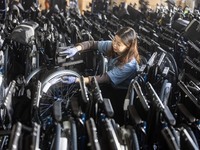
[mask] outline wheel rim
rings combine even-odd
[[[52,119],[53,113],[53,105],[55,101],[62,101],[62,112],[67,110],[69,107],[70,99],[71,101],[72,97],[77,96],[79,92],[79,86],[76,84],[65,84],[61,82],[59,82],[49,87],[47,91],[42,93],[40,100],[40,105],[39,109],[40,113],[40,117],[43,124],[44,125],[50,124]]]

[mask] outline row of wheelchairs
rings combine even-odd
[[[139,40],[139,49],[141,54],[145,57],[137,76],[130,84],[124,103],[124,121],[122,127],[112,118],[116,112],[113,111],[112,105],[109,99],[102,97],[100,88],[94,77],[91,85],[86,86],[82,80],[82,76],[100,74],[106,70],[106,61],[102,55],[93,51],[82,53],[74,58],[66,59],[66,56],[61,55],[62,48],[59,49],[57,44],[58,37],[55,28],[51,27],[49,34],[39,34],[40,39],[32,40],[37,26],[34,22],[26,22],[17,27],[12,33],[9,38],[4,41],[3,52],[5,57],[2,80],[5,83],[1,87],[1,134],[1,145],[2,149],[44,149],[165,149],[166,147],[170,149],[199,149],[199,120],[198,75],[198,66],[195,66],[190,59],[184,59],[184,69],[188,72],[179,75],[179,70],[176,65],[177,60],[174,60],[174,56],[161,48],[159,44],[141,36]],[[62,82],[61,78],[66,75],[70,75],[79,77],[81,82],[77,84],[68,85]],[[140,27],[139,34],[144,33],[151,36],[153,32],[144,32]],[[49,41],[41,42],[44,36],[48,36]],[[130,24],[131,22],[123,20],[123,23]],[[96,30],[102,29],[99,25]],[[47,51],[51,54],[46,55]],[[189,91],[192,90],[193,94]]]
[[[150,149],[154,148],[163,149],[167,147],[170,149],[199,149],[199,135],[199,109],[198,96],[197,98],[189,92],[187,93],[188,88],[198,91],[198,85],[189,80],[189,85],[185,85],[187,81],[185,76],[178,79],[174,76],[176,68],[173,63],[173,57],[160,48],[152,54],[147,63],[143,64],[140,69],[137,77],[133,79],[128,90],[127,95],[124,101],[124,124],[122,127],[113,119],[114,113],[110,100],[102,97],[100,87],[94,77],[91,85],[87,86],[84,83],[81,75],[72,68],[70,70],[59,67],[48,75],[42,81],[31,79],[34,85],[30,85],[23,87],[27,97],[29,89],[31,92],[30,99],[23,100],[21,95],[19,100],[15,99],[18,86],[14,79],[10,84],[2,103],[1,119],[2,123],[2,132],[1,140],[3,148],[13,149],[17,147],[20,149],[67,149]],[[77,76],[81,79],[79,84],[68,85],[62,82],[61,78],[67,75]],[[22,113],[18,112],[22,107],[21,103],[24,103]],[[17,110],[17,102],[20,103]],[[188,65],[191,63],[188,60]]]

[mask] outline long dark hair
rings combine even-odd
[[[140,57],[138,52],[137,39],[137,34],[133,28],[129,27],[124,27],[120,29],[116,34],[116,35],[120,37],[124,45],[125,44],[127,46],[127,50],[123,53],[121,57],[119,57],[118,61],[118,65],[123,65],[130,61],[131,60],[133,59],[131,58],[135,58],[138,63],[140,62]],[[114,50],[110,51],[109,56],[114,56],[114,51],[112,51]]]

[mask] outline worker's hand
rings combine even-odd
[[[75,47],[71,47],[73,48],[67,48],[67,49],[60,52],[59,51],[59,55],[63,55],[67,57],[65,58],[69,58],[74,56],[78,51],[79,50]],[[64,49],[62,48],[64,47],[60,48],[60,49]]]
[[[61,81],[64,83],[68,84],[72,84],[76,82],[76,78],[78,77],[70,76],[63,76],[65,77],[61,77]]]

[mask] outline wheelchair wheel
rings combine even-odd
[[[42,123],[43,127],[44,127],[49,124],[53,121],[53,116],[52,118],[53,112],[53,103],[56,101],[61,100],[62,102],[62,112],[63,114],[70,113],[69,105],[72,98],[77,97],[80,95],[80,85],[76,83],[74,84],[70,84],[62,83],[61,78],[62,77],[67,75],[68,76],[74,76],[80,78],[80,75],[77,73],[73,71],[69,70],[59,70],[61,71],[56,71],[49,75],[42,83],[41,94],[39,102],[39,117]]]

